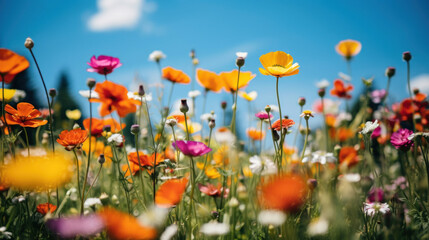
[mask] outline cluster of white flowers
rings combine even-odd
[[[364,135],[364,134],[368,134],[373,132],[379,125],[378,120],[373,121],[375,122],[368,121],[366,122],[364,127],[360,133]]]
[[[116,133],[114,134],[113,134],[107,139],[108,143],[114,143],[116,146],[120,146],[124,142],[123,135]]]
[[[259,174],[263,176],[268,175],[276,174],[277,172],[277,168],[274,162],[268,158],[266,157],[262,157],[262,158],[256,155],[251,157],[250,156],[249,162],[250,160],[250,165],[249,167],[252,173],[255,174]]]
[[[335,158],[333,153],[327,153],[323,151],[315,151],[317,152],[312,152],[312,153],[304,157],[302,161],[304,163],[309,162],[313,164],[316,163],[322,164],[323,165],[327,163],[333,163],[337,162],[337,158],[336,157]]]
[[[148,102],[152,101],[153,97],[152,99],[152,94],[150,93],[143,95],[145,96],[141,96],[136,92],[128,92],[127,94],[128,98],[140,101]]]
[[[160,239],[161,240],[169,240],[173,238],[176,234],[178,230],[178,226],[175,224],[173,224],[165,228],[164,232],[161,234]]]

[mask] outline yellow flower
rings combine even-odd
[[[336,46],[336,50],[338,53],[339,54],[343,56],[348,60],[352,58],[354,56],[358,54],[361,50],[361,44],[360,42],[355,40],[348,39],[346,40],[340,41]]]
[[[251,101],[255,100],[258,95],[256,91],[254,91],[247,93],[244,91],[240,91],[239,90],[238,95],[241,97],[250,102]]]
[[[66,110],[66,115],[68,119],[73,120],[79,120],[81,117],[81,113],[79,109],[74,109],[76,110]]]
[[[193,134],[201,130],[202,128],[201,124],[194,122],[192,122],[188,120],[188,124],[187,122],[189,134]],[[185,123],[181,124],[178,124],[178,125],[182,130],[186,132],[186,127]]]
[[[253,175],[253,174],[250,169],[249,167],[245,167],[241,170],[243,171],[243,175],[248,178],[252,177]]]
[[[274,52],[270,52],[261,56],[260,61],[264,68],[259,68],[260,72],[264,75],[271,75],[277,77],[281,77],[294,75],[299,73],[299,67],[300,67],[298,63],[293,63],[293,59],[291,55],[281,51]]]
[[[219,172],[212,166],[207,166],[205,170],[205,174],[206,174],[208,178],[213,179],[219,178],[221,176]]]
[[[45,156],[18,157],[9,164],[1,166],[1,182],[8,186],[14,187],[21,190],[36,191],[45,191],[59,187],[69,182],[72,176],[72,163],[67,155],[56,152],[55,155],[51,153]]]
[[[20,98],[24,98],[25,96],[25,92],[21,90],[13,89],[4,89],[4,94],[5,102],[8,102],[12,100],[17,101],[15,102],[19,101]],[[1,97],[3,97],[1,93],[0,94],[0,102],[3,98]]]

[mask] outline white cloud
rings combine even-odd
[[[417,88],[422,92],[429,94],[429,74],[422,74],[417,76],[412,79],[410,85],[411,85],[411,89]],[[408,90],[408,87],[407,88]]]
[[[99,11],[90,17],[87,23],[89,30],[100,32],[101,31],[108,31],[120,29],[131,29],[137,26],[139,22],[142,18],[144,12],[148,13],[156,10],[156,3],[148,2],[144,0],[97,0],[97,5]]]

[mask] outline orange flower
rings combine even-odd
[[[275,51],[277,52],[272,52],[262,55],[259,59],[264,68],[259,68],[259,71],[264,75],[271,75],[277,77],[281,77],[294,75],[299,73],[299,67],[300,67],[298,63],[293,63],[293,58],[291,55],[281,51]]]
[[[331,114],[326,114],[326,123],[328,127],[334,127],[336,122],[336,118],[335,115]]]
[[[238,70],[232,70],[234,71],[220,73],[220,76],[223,80],[224,84],[224,88],[226,92],[236,92],[237,90]],[[246,87],[248,84],[256,75],[251,73],[252,72],[240,72],[240,76],[238,88],[239,89]]]
[[[106,166],[110,166],[111,160],[113,158],[113,154],[111,146],[107,145],[107,147],[102,141],[98,141],[97,142],[96,137],[92,136],[91,139],[91,151],[94,155],[94,157],[98,157],[100,154],[104,154],[104,155],[106,159]],[[89,149],[89,138],[87,138],[84,142],[82,146],[82,150],[85,151],[88,155]]]
[[[180,201],[184,192],[185,192],[187,183],[188,183],[188,179],[187,178],[184,178],[180,179],[174,179],[168,180],[164,183],[161,185],[156,194],[155,201],[156,204],[161,207],[171,207],[177,205]]]
[[[116,133],[127,126],[123,122],[121,126],[120,125],[114,118],[102,119],[92,118],[91,133],[92,135],[99,136],[101,135],[105,126],[110,126],[111,130],[112,133]],[[90,122],[90,118],[88,118],[83,121],[83,125],[85,129],[89,129]]]
[[[149,155],[142,153],[144,152],[139,152],[139,155],[141,167],[149,167],[153,168],[153,166],[155,158],[155,154]],[[132,174],[134,175],[139,171],[140,171],[139,163],[139,159],[137,157],[137,152],[132,152],[128,154],[128,161],[129,159]],[[165,159],[163,154],[158,153],[156,157],[156,161],[155,164],[158,165],[164,161]],[[122,170],[125,172],[125,176],[129,176],[130,174],[128,171],[128,165],[126,164],[122,166]],[[149,174],[151,174],[153,170],[152,169],[148,169]]]
[[[23,127],[30,127],[35,128],[39,126],[45,125],[48,121],[46,120],[40,120],[34,119],[41,116],[41,114],[36,108],[35,110],[33,105],[29,103],[22,102],[17,104],[17,110],[12,107],[8,104],[6,105],[5,110],[7,114],[6,116],[7,124],[12,125],[19,125]]]
[[[247,130],[247,135],[248,135],[250,139],[255,140],[253,141],[263,140],[265,136],[265,132],[264,131],[260,131],[254,128],[250,128],[248,129]]]
[[[330,91],[331,95],[336,96],[339,98],[341,98],[350,99],[352,96],[348,93],[353,90],[353,86],[350,84],[345,84],[342,80],[338,79],[334,81],[334,88]]]
[[[77,147],[79,149],[88,137],[88,132],[79,128],[78,129],[74,129],[70,131],[66,130],[65,130],[61,132],[57,141],[59,143],[63,146],[69,151],[72,150]]]
[[[351,167],[355,165],[359,162],[359,158],[357,152],[354,147],[342,147],[339,153],[339,162],[342,166],[343,164],[349,167]]]
[[[215,92],[220,92],[224,85],[221,77],[215,73],[207,70],[201,69],[197,69],[197,79],[198,83],[208,91],[209,90]]]
[[[285,129],[286,129],[294,125],[296,123],[291,119],[282,119],[282,128]],[[275,121],[272,125],[271,128],[277,130],[275,131],[279,131],[281,130],[280,121],[281,120],[279,120]]]
[[[344,57],[348,60],[352,58],[354,56],[358,54],[361,50],[361,44],[360,42],[355,40],[348,39],[346,40],[340,41],[336,46],[336,50],[338,54],[342,55]]]
[[[136,112],[136,105],[140,105],[142,103],[138,100],[130,99],[127,94],[128,90],[123,86],[107,80],[102,83],[97,83],[94,91],[99,94],[99,99],[91,99],[91,101],[97,102],[101,102],[100,115],[105,116],[111,114],[115,109],[120,117],[124,117],[130,113]]]
[[[308,189],[306,181],[304,178],[299,175],[293,174],[286,174],[288,175],[278,176],[271,180],[266,184],[262,188],[262,192],[261,199],[264,206],[270,209],[276,209],[285,211],[290,212],[298,210],[305,200],[307,193]]]
[[[106,207],[97,214],[103,219],[108,234],[111,239],[155,239],[157,234],[155,229],[147,227],[141,225],[136,218],[125,213],[116,210],[110,207]]]
[[[17,74],[23,71],[29,67],[29,63],[26,59],[25,57],[19,55],[14,52],[7,49],[1,48],[0,49],[0,75],[4,76],[0,78],[0,82],[4,81],[8,84],[12,81],[16,74]]]
[[[330,129],[330,137],[333,139],[339,138],[337,139],[341,142],[344,142],[353,137],[354,135],[354,131],[350,129],[343,127],[341,127],[337,129],[334,128]]]
[[[187,84],[189,84],[191,81],[190,77],[182,71],[180,70],[175,69],[171,67],[166,67],[162,69],[162,77],[167,80],[174,83]]]
[[[56,206],[49,203],[45,203],[43,204],[39,204],[36,209],[37,211],[38,212],[44,216],[49,212],[51,213],[56,212],[54,211],[58,208]]]

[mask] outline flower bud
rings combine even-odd
[[[335,156],[338,156],[341,149],[341,146],[340,145],[336,145],[334,148],[334,152]]]
[[[87,81],[87,86],[91,89],[95,86],[96,82],[97,81],[93,78],[88,78]]]
[[[199,64],[199,60],[196,58],[195,57],[192,61],[193,65],[195,65],[195,66]]]
[[[130,130],[133,135],[137,135],[139,133],[140,129],[139,125],[137,124],[135,124],[131,126]]]
[[[227,106],[227,102],[223,101],[221,103],[221,108],[225,110]]]
[[[51,97],[55,97],[57,94],[57,92],[55,88],[51,88],[49,91],[49,94]]]
[[[298,104],[302,107],[305,105],[306,101],[307,100],[303,97],[300,97],[298,100]]]
[[[24,45],[25,45],[26,48],[31,49],[34,47],[34,43],[32,39],[28,37],[25,41]]]
[[[194,59],[195,57],[195,50],[193,49],[191,49],[190,54],[191,59]]]
[[[385,72],[385,75],[389,78],[393,77],[395,75],[396,69],[393,67],[388,67]]]
[[[409,61],[410,61],[412,57],[410,52],[408,51],[407,51],[403,53],[403,60],[408,62]]]
[[[216,120],[212,119],[208,122],[210,123],[208,124],[211,129],[215,128],[216,124],[215,125],[215,121]]]
[[[1,119],[0,122],[0,128],[3,128],[5,125]]]
[[[98,163],[102,165],[102,163],[103,165],[105,161],[105,157],[104,154],[100,154],[98,158]]]
[[[109,197],[106,193],[102,193],[99,198],[103,205],[103,206],[107,206],[109,202]]]
[[[236,61],[236,65],[239,67],[240,67],[244,66],[245,62],[245,59],[242,57],[237,57]]]
[[[187,99],[181,99],[180,111],[183,113],[187,113],[189,110],[189,108],[187,104]]]
[[[281,138],[280,137],[278,133],[275,129],[272,129],[272,133],[273,135],[274,141],[277,141]]]
[[[266,105],[265,110],[268,114],[270,113],[271,109],[272,108],[268,105]]]
[[[173,127],[177,124],[177,120],[174,118],[169,118],[171,119],[167,119],[165,123],[171,127]]]
[[[318,95],[322,98],[325,96],[326,92],[327,91],[323,88],[322,88],[318,90]]]
[[[317,182],[318,183],[316,179],[308,179],[307,182],[307,184],[310,190],[314,190],[317,186]]]
[[[420,93],[420,89],[416,88],[414,88],[413,91],[414,95],[416,95]]]
[[[107,132],[111,132],[111,125],[106,125],[103,127],[103,131]]]
[[[143,85],[139,85],[138,94],[140,96],[144,96],[145,94],[144,86]]]
[[[82,128],[78,125],[80,124],[75,123],[73,126],[73,129],[77,129]]]

